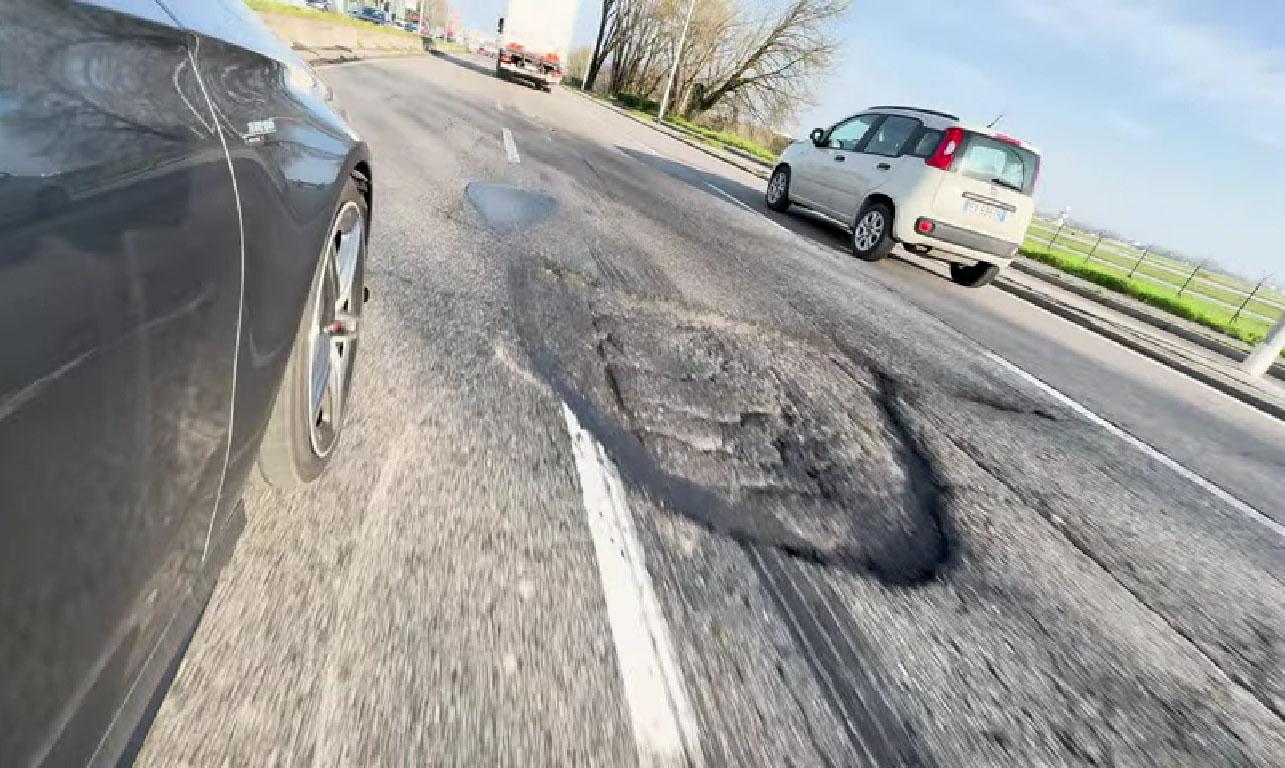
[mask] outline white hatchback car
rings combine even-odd
[[[899,242],[910,252],[937,257],[949,262],[952,280],[964,286],[979,287],[988,284],[1015,257],[1034,212],[1032,195],[1040,170],[1040,153],[1031,146],[989,129],[963,125],[956,116],[930,110],[906,107],[874,107],[826,129],[813,130],[810,141],[795,142],[783,152],[767,186],[766,199],[768,207],[782,212],[793,204],[819,212],[851,228],[853,254],[866,261],[879,261]]]

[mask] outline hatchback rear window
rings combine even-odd
[[[925,129],[909,151],[910,155],[921,158],[928,158],[932,156],[943,138],[943,132],[939,130],[929,129]]]
[[[1023,147],[982,134],[969,133],[962,153],[955,163],[955,170],[963,175],[1007,187],[1027,195],[1031,194],[1038,174],[1039,156]]]

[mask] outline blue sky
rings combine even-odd
[[[987,123],[1002,111],[1006,116],[998,127],[1043,149],[1044,167],[1037,196],[1042,211],[1070,205],[1072,216],[1199,256],[1209,256],[1252,277],[1274,271],[1278,282],[1285,280],[1285,240],[1268,228],[1285,214],[1285,9],[1282,0],[900,0],[893,3],[855,0],[850,15],[836,30],[844,46],[818,89],[819,106],[805,111],[797,125],[784,127],[799,135],[877,102],[915,104],[949,110],[972,122]],[[492,29],[506,0],[455,0],[469,28]],[[584,0],[579,21],[579,38],[591,43],[600,3]]]

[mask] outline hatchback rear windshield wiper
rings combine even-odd
[[[1013,183],[1000,178],[991,178],[991,182],[1018,192],[1023,192],[1022,187]]]

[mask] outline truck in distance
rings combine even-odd
[[[500,38],[496,64],[496,77],[522,81],[548,92],[563,79],[573,33],[577,7],[577,0],[509,0],[507,15],[499,20],[498,29]]]

